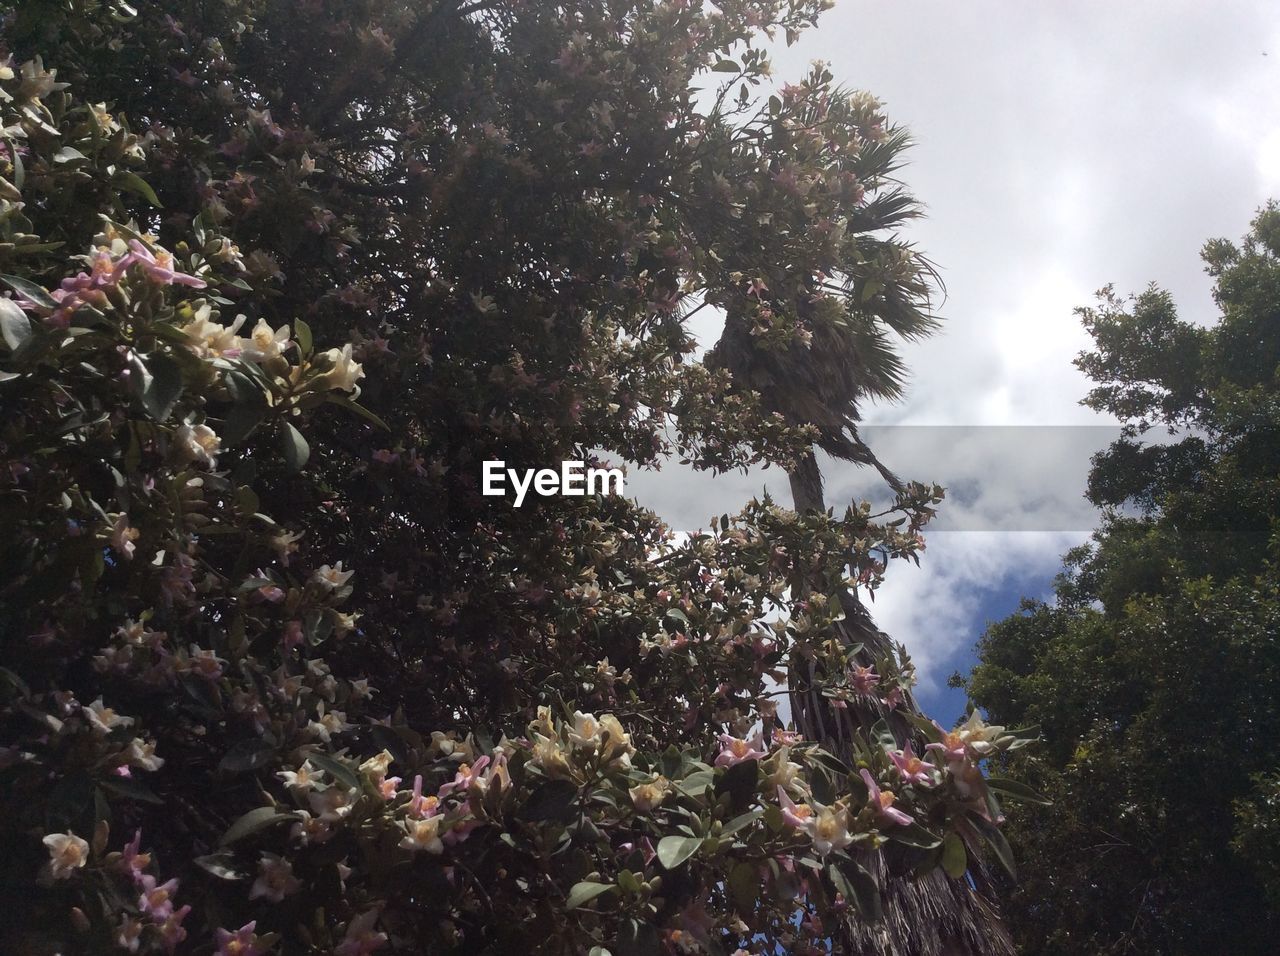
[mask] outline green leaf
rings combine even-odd
[[[896,826],[887,831],[887,835],[894,841],[910,846],[926,850],[938,847],[943,842],[940,838],[918,823],[914,822],[903,826]]]
[[[174,359],[163,353],[153,353],[145,356],[136,352],[131,352],[128,360],[132,373],[130,381],[144,408],[155,421],[163,422],[168,419],[182,393],[184,385],[181,367]]]
[[[261,738],[253,738],[238,742],[225,754],[219,764],[219,769],[231,773],[241,773],[260,768],[270,763],[275,755],[276,747]]]
[[[656,927],[650,923],[630,918],[625,921],[620,929],[618,941],[615,947],[618,956],[659,956],[662,950],[662,943]]]
[[[523,817],[529,821],[563,821],[572,816],[574,803],[578,796],[578,788],[569,780],[550,780],[535,789],[530,795],[523,808]]]
[[[123,798],[156,805],[163,805],[165,801],[137,779],[121,777],[105,777],[100,782],[101,788],[115,795]]]
[[[294,812],[284,812],[275,807],[259,807],[248,812],[236,820],[223,835],[220,841],[220,846],[228,846],[268,827],[298,819],[298,814]]]
[[[8,148],[8,154],[12,159],[14,170],[13,182],[16,188],[20,190],[23,188],[25,177],[25,171],[23,162],[21,156],[12,140],[8,136],[4,136],[3,141]]]
[[[77,771],[58,781],[48,793],[46,808],[46,827],[49,831],[62,830],[79,824],[92,805],[96,789],[92,778],[83,771]]]
[[[944,837],[941,864],[947,875],[955,879],[963,877],[968,867],[967,854],[963,842],[957,834],[950,832]]]
[[[359,790],[361,786],[361,782],[355,771],[350,768],[346,763],[322,751],[316,751],[308,754],[307,759],[311,764],[327,773],[331,776],[345,788]]]
[[[746,863],[739,863],[729,872],[728,885],[732,898],[739,911],[745,914],[753,911],[760,891],[760,880],[755,867]]]
[[[721,835],[731,835],[741,829],[753,823],[765,814],[764,808],[757,808],[740,815],[727,822],[720,831]]]
[[[719,72],[736,73],[741,71],[740,65],[735,61],[731,59],[724,59],[715,63],[712,67],[712,71]]]
[[[6,284],[13,290],[31,302],[43,308],[55,309],[57,304],[43,287],[26,279],[11,275],[0,274],[0,281]]]
[[[115,178],[115,183],[122,188],[141,196],[156,208],[163,208],[156,194],[150,185],[135,173],[128,171],[120,171]]]
[[[599,896],[616,889],[615,885],[582,880],[572,887],[566,899],[566,909],[572,910],[580,907]]]
[[[1004,835],[999,828],[983,817],[970,811],[968,818],[978,832],[994,853],[1001,865],[1012,879],[1016,882],[1016,870],[1013,853]]]
[[[12,299],[0,298],[0,335],[12,351],[16,351],[33,337],[34,329],[32,323],[24,311]]]
[[[89,159],[83,153],[71,146],[65,146],[56,152],[53,157],[54,164],[63,164],[80,161],[86,161]]]
[[[1021,782],[1013,779],[998,777],[987,777],[986,782],[989,789],[1012,799],[1048,806],[1052,805],[1053,801]]]
[[[294,323],[294,327],[293,331],[294,337],[298,344],[302,357],[306,357],[310,356],[313,350],[313,334],[308,323],[301,319],[297,319]]]
[[[289,471],[296,473],[301,471],[309,458],[310,450],[308,443],[298,430],[291,423],[285,422],[281,431],[282,451]]]
[[[662,866],[669,870],[674,869],[682,864],[695,854],[704,842],[704,838],[700,837],[676,836],[666,836],[659,841],[657,849],[657,857]]]
[[[883,919],[883,909],[879,887],[874,878],[865,868],[855,861],[848,859],[828,864],[827,873],[836,889],[849,901],[853,902],[862,917],[868,921],[877,922]]]
[[[386,422],[370,410],[342,394],[330,394],[326,400],[354,412],[384,430],[391,431]]]
[[[250,377],[237,370],[229,370],[224,373],[224,380],[234,405],[225,413],[223,426],[219,434],[224,443],[233,446],[248,438],[265,417],[268,406],[263,392]]]
[[[758,762],[754,760],[746,760],[729,767],[715,782],[715,793],[719,795],[725,793],[730,794],[731,804],[734,810],[740,810],[748,804],[756,793],[758,774]]]
[[[226,850],[221,850],[211,854],[194,858],[196,864],[215,878],[228,881],[237,881],[245,878],[247,874],[240,870],[236,862],[234,852]]]

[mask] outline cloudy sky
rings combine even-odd
[[[1280,4],[1197,0],[993,2],[837,0],[836,8],[795,47],[776,51],[776,80],[797,79],[815,58],[827,61],[840,82],[878,95],[892,120],[911,129],[917,144],[904,177],[929,210],[910,236],[942,269],[947,288],[944,333],[904,351],[915,374],[908,398],[897,406],[867,408],[868,441],[884,461],[904,476],[943,483],[950,492],[921,568],[897,567],[878,596],[873,610],[880,626],[907,644],[920,667],[925,707],[943,718],[953,717],[964,700],[944,687],[949,673],[970,666],[972,646],[986,623],[1014,610],[1021,595],[1046,596],[1064,549],[1085,539],[1095,519],[1081,499],[1090,451],[1105,446],[1115,428],[1077,404],[1089,386],[1070,361],[1089,342],[1072,311],[1108,282],[1126,294],[1154,282],[1172,291],[1184,317],[1208,322],[1215,314],[1197,251],[1208,237],[1242,235],[1254,210],[1280,189]],[[657,474],[632,474],[627,490],[679,528],[693,529],[767,488],[788,501],[784,476],[768,472],[711,479],[669,467]],[[870,475],[827,461],[828,504],[846,503],[874,486]]]

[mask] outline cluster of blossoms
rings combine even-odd
[[[105,822],[98,825],[92,844],[71,831],[48,834],[43,839],[49,858],[42,873],[48,880],[91,880],[105,891],[119,894],[128,901],[127,909],[113,929],[112,944],[120,950],[136,953],[149,943],[170,953],[189,936],[183,924],[192,910],[191,904],[177,905],[178,879],[162,881],[147,871],[152,865],[152,854],[141,850],[141,831],[135,832],[132,840],[119,851],[105,852],[109,830]],[[73,919],[82,923],[86,921],[83,912],[73,910]],[[219,950],[220,956],[229,956],[233,951]]]
[[[298,18],[290,5],[226,1],[120,25],[118,5],[54,5],[47,37],[88,38],[58,45],[75,76],[137,63],[147,76],[116,77],[102,94],[150,124],[141,137],[97,106],[79,106],[40,64],[0,73],[5,146],[0,147],[0,275],[13,295],[1,301],[0,385],[15,411],[0,431],[0,498],[8,538],[0,610],[16,637],[0,679],[0,831],[18,880],[45,870],[27,920],[69,951],[328,952],[621,949],[726,952],[819,945],[861,865],[854,850],[901,849],[922,872],[941,864],[943,834],[978,844],[970,818],[995,819],[973,752],[942,757],[935,728],[879,727],[852,760],[780,728],[770,696],[796,660],[820,665],[832,700],[889,706],[910,680],[898,662],[866,662],[833,638],[838,589],[876,587],[888,558],[914,555],[921,494],[902,506],[913,522],[902,531],[857,514],[803,519],[766,501],[681,542],[653,517],[622,501],[556,501],[527,522],[476,504],[471,465],[480,447],[539,453],[590,437],[628,461],[651,461],[673,445],[661,427],[682,401],[676,445],[710,466],[794,459],[815,437],[689,354],[681,311],[696,297],[744,305],[778,345],[807,341],[834,308],[818,282],[793,282],[769,264],[801,258],[829,277],[847,223],[829,207],[865,188],[839,158],[876,139],[871,105],[832,95],[837,142],[814,140],[804,112],[829,92],[821,79],[780,99],[779,138],[705,139],[707,117],[679,116],[688,80],[758,25],[798,30],[821,4],[742,0],[712,11],[690,3],[642,4],[617,17],[591,2],[572,13],[512,4],[514,33],[495,49],[528,62],[493,73],[483,56],[443,80],[413,47],[418,11],[383,4]],[[711,167],[744,174],[733,237],[700,249],[675,200],[702,190],[696,171],[638,193],[611,168],[664,170],[702,141]],[[346,81],[285,104],[272,79],[322,49],[349,49],[371,84],[349,115],[391,137],[381,159],[343,137]],[[530,232],[529,195],[566,198],[576,241]],[[144,831],[172,877],[163,881],[134,843],[108,853],[106,820],[119,832]],[[495,114],[462,120],[431,93],[443,81],[452,101]],[[489,27],[441,9],[443,35]],[[603,178],[612,199],[580,201],[581,183]]]

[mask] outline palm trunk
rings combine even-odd
[[[971,865],[969,879],[950,879],[938,869],[923,878],[890,875],[880,854],[868,854],[862,862],[871,867],[880,885],[885,921],[871,926],[854,915],[844,921],[837,935],[838,950],[848,956],[1013,956],[1013,945],[1001,922],[995,902],[986,891],[990,884],[982,865]],[[910,724],[900,715],[865,697],[838,710],[815,689],[816,665],[811,659],[804,674],[793,670],[790,676],[792,716],[797,730],[807,739],[813,740],[852,766],[854,762],[852,742],[855,731],[865,732],[885,718],[901,744],[914,737]],[[892,650],[892,639],[877,627],[853,591],[842,594],[845,618],[838,626],[845,645],[862,644],[864,665]],[[825,511],[821,473],[812,451],[788,473],[796,512]],[[901,709],[921,713],[913,697],[908,693]]]

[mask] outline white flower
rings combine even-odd
[[[314,788],[323,775],[322,771],[312,770],[309,764],[305,763],[295,771],[283,771],[275,773],[289,788],[300,790],[309,790]]]
[[[203,463],[212,467],[215,463],[217,454],[220,450],[220,439],[211,428],[203,424],[193,426],[185,422],[175,432],[174,439],[179,455],[183,460]]]
[[[164,759],[156,756],[156,743],[152,741],[146,741],[136,738],[130,742],[127,752],[128,763],[132,766],[148,771],[156,771],[165,763]]]
[[[76,869],[84,867],[88,859],[89,851],[89,843],[68,830],[67,833],[49,834],[42,839],[50,854],[50,870],[54,879],[65,879],[70,877]]]
[[[357,397],[360,391],[357,383],[365,374],[360,363],[354,361],[352,357],[352,345],[348,342],[341,350],[331,349],[323,354],[333,365],[322,377],[328,388],[352,393],[353,397]]]
[[[354,574],[354,571],[343,571],[343,562],[339,561],[334,566],[324,565],[314,572],[311,580],[331,590],[345,585]]]
[[[135,542],[140,535],[140,530],[129,525],[127,513],[121,513],[113,517],[113,524],[110,536],[110,544],[115,551],[127,559],[132,559],[136,549]]]
[[[296,533],[285,531],[281,531],[272,538],[271,544],[283,566],[288,566],[290,556],[298,550],[297,541],[301,539],[303,533]]]
[[[624,730],[621,724],[613,714],[605,714],[599,720],[599,726],[602,733],[602,758],[623,767],[630,767],[630,756],[634,751],[630,736]]]
[[[262,362],[277,358],[292,344],[289,339],[290,327],[287,323],[274,331],[265,320],[259,319],[248,339],[244,340],[242,357],[252,362]]]
[[[349,814],[352,809],[353,801],[357,795],[357,791],[353,789],[349,790],[334,786],[322,791],[313,791],[307,794],[307,799],[312,811],[318,819],[327,823],[332,823],[340,820]]]
[[[350,681],[351,694],[354,699],[370,699],[375,692],[375,689],[370,687],[367,679],[360,679]]]
[[[302,886],[301,881],[294,876],[291,863],[275,854],[264,852],[259,862],[259,875],[250,889],[250,899],[264,898],[274,903],[279,903],[287,896],[297,891]]]
[[[560,742],[557,738],[535,733],[532,755],[532,762],[553,777],[566,776],[572,771]]]
[[[360,764],[358,769],[363,773],[369,776],[374,783],[380,783],[385,777],[390,765],[394,759],[390,752],[384,749],[383,751]]]
[[[352,725],[346,720],[345,712],[340,710],[326,711],[324,703],[322,702],[318,705],[318,718],[307,725],[311,734],[326,743],[330,742],[332,734],[344,732],[351,729]]]
[[[819,807],[817,816],[813,820],[810,835],[815,851],[821,856],[825,856],[834,849],[843,849],[854,841],[848,830],[846,811],[828,807]]]
[[[438,815],[423,819],[409,820],[404,821],[406,835],[399,843],[399,847],[415,851],[424,850],[433,854],[439,854],[443,852],[443,843],[440,838],[439,833],[442,817]]]
[[[647,812],[662,803],[670,789],[670,782],[664,777],[659,775],[651,782],[639,784],[629,790],[629,794],[636,809],[642,812]]]
[[[594,751],[601,743],[602,726],[594,715],[577,711],[574,715],[574,724],[568,735],[569,739],[577,748]]]
[[[247,319],[244,315],[238,316],[229,327],[212,320],[210,307],[206,304],[197,309],[193,318],[179,329],[191,340],[191,349],[203,358],[235,358],[241,355],[247,342],[235,334]]]
[[[101,696],[82,710],[89,721],[94,733],[100,736],[106,736],[117,727],[129,727],[134,723],[134,719],[130,717],[119,715],[112,709],[105,706]]]

